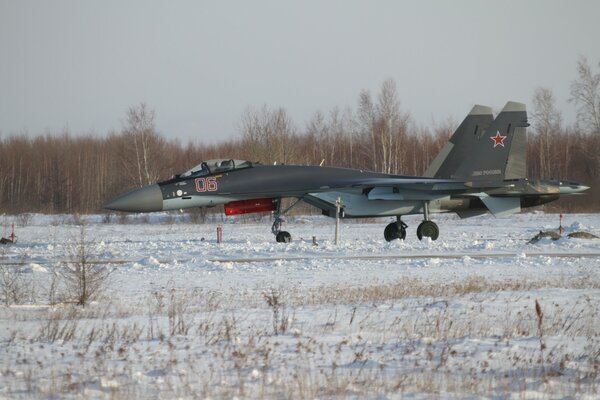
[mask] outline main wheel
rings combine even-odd
[[[399,230],[399,234],[398,239],[403,240],[405,240],[406,236],[406,229],[404,227],[400,227]]]
[[[432,221],[424,221],[417,227],[417,236],[421,241],[423,237],[429,237],[433,240],[436,240],[439,236],[439,229],[437,225]]]
[[[398,239],[404,240],[406,236],[406,231],[404,227],[400,225],[399,227],[397,223],[389,223],[384,230],[384,236],[385,240],[389,242]]]
[[[291,242],[291,236],[289,232],[285,231],[281,231],[277,233],[276,237],[276,241],[282,243],[287,243]]]

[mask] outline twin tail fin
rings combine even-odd
[[[424,176],[441,179],[455,179],[469,181],[501,181],[509,179],[526,178],[526,137],[527,117],[526,106],[521,103],[509,101],[494,120],[491,107],[475,105],[427,170]]]

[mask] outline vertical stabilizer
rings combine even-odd
[[[515,102],[508,102],[498,116],[491,122],[491,114],[485,114],[489,123],[484,125],[481,118],[477,120],[480,124],[469,123],[470,128],[462,127],[470,120],[471,114],[461,124],[449,142],[453,145],[444,153],[445,147],[438,157],[443,157],[443,161],[439,165],[432,177],[446,179],[462,179],[471,181],[486,180],[498,180],[522,178],[526,178],[526,142],[527,112],[524,104]],[[432,165],[433,168],[437,158]]]
[[[456,130],[452,136],[425,172],[424,176],[445,179],[450,178],[453,172],[457,170],[460,165],[463,161],[463,152],[457,151],[468,146],[470,142],[474,141],[474,136],[485,130],[492,123],[493,119],[492,108],[481,105],[475,105]]]

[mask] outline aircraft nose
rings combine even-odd
[[[143,212],[162,211],[163,207],[163,200],[162,193],[158,185],[154,184],[138,189],[133,190],[114,199],[104,206],[105,209],[117,211],[136,212]]]
[[[578,188],[580,192],[586,191],[587,190],[591,188],[588,186],[583,185],[579,185],[579,188]]]
[[[560,188],[560,193],[563,194],[575,194],[583,192],[589,189],[591,187],[574,182],[571,182],[567,183],[561,183]]]

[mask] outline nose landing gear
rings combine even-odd
[[[272,233],[274,234],[278,243],[287,243],[291,242],[292,238],[290,233],[286,231],[282,231],[281,227],[283,220],[281,217],[288,212],[293,208],[299,203],[301,199],[299,197],[295,202],[291,204],[288,208],[281,212],[281,199],[279,199],[276,212],[275,210],[275,219],[271,228]]]
[[[291,235],[289,232],[285,231],[281,231],[276,234],[276,241],[280,243],[287,243],[291,242]]]

